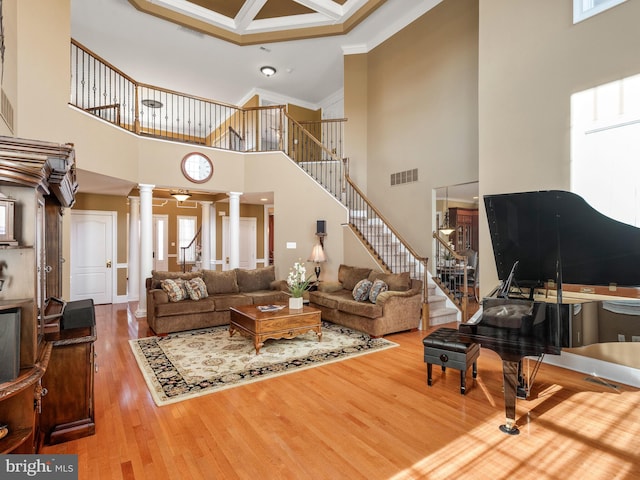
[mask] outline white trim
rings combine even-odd
[[[267,0],[254,0],[245,2],[235,18],[231,18],[219,13],[184,0],[149,0],[149,3],[157,5],[178,13],[206,23],[235,33],[268,32],[282,30],[296,29],[302,26],[329,26],[338,23],[344,23],[349,19],[365,4],[364,0],[350,0],[342,6],[328,0],[297,0],[297,3],[302,4],[315,13],[302,14],[262,19],[255,19]]]
[[[365,44],[361,43],[353,45],[343,45],[342,48],[344,55],[364,53],[367,53],[403,29],[414,21],[439,4],[443,0],[424,0],[419,2],[414,8],[407,8],[403,15],[391,23],[383,23],[380,27],[378,33],[375,37],[368,40]],[[380,20],[386,22],[390,19],[381,17]],[[369,19],[369,23],[373,20]]]
[[[263,208],[263,255],[262,262],[263,266],[267,266],[267,264],[269,257],[268,253],[269,243],[269,209],[274,208],[274,204],[265,204]],[[256,263],[260,263],[260,260],[256,259]],[[274,216],[275,214],[275,208],[274,210]]]
[[[134,302],[139,300],[137,299],[131,299],[126,295],[117,295],[114,299],[114,304],[126,304],[129,302]]]
[[[567,352],[561,352],[561,355],[548,355],[544,357],[543,362],[552,365],[587,374],[598,378],[602,378],[618,382],[638,388],[640,388],[640,370],[630,367]]]
[[[625,2],[627,0],[607,0],[599,5],[594,5],[594,0],[573,0],[573,23],[575,24],[587,19]]]

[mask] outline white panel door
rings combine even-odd
[[[115,263],[114,238],[115,212],[83,211],[71,211],[71,237],[70,241],[71,251],[71,301],[92,298],[95,304],[107,304],[113,302],[112,293],[114,289],[114,273]]]
[[[253,217],[241,217],[239,220],[239,238],[240,242],[239,249],[239,268],[246,269],[252,269],[256,268],[257,243],[256,237],[257,225],[257,219]],[[229,216],[224,216],[222,223],[223,230],[222,234],[223,242],[223,270],[229,270]]]

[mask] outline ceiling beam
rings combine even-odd
[[[313,10],[324,15],[329,18],[335,21],[340,20],[343,15],[343,11],[342,7],[338,4],[330,0],[294,0],[295,2]]]
[[[236,16],[234,20],[235,20],[236,27],[240,32],[244,32],[254,20],[267,1],[268,0],[247,0],[244,4]]]

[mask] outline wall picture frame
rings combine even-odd
[[[18,244],[14,236],[15,200],[6,197],[0,194],[0,245],[14,246]]]

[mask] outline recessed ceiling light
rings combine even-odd
[[[163,103],[157,100],[151,99],[144,99],[140,102],[145,106],[146,106],[150,108],[155,108],[153,109],[161,108],[163,107]]]
[[[274,67],[270,66],[262,66],[260,69],[261,73],[266,76],[268,77],[272,76],[276,73],[276,69]]]
[[[264,202],[268,201],[268,198],[260,198],[260,201]]]

